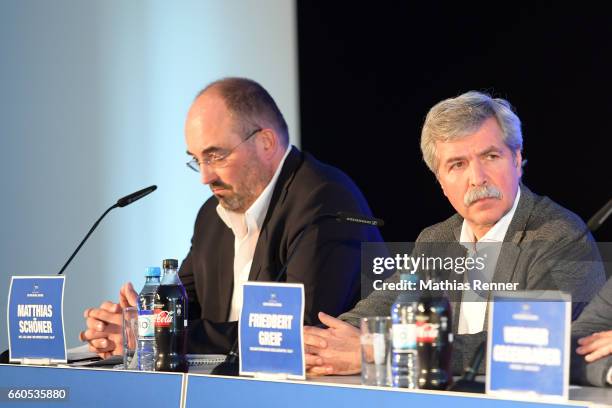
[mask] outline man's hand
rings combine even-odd
[[[578,340],[579,347],[576,350],[577,354],[584,355],[587,362],[592,362],[604,357],[612,354],[612,330],[608,331],[600,332],[584,337]]]
[[[124,307],[133,306],[137,306],[137,293],[135,292],[131,283],[126,283],[121,287],[119,298],[120,302],[119,304],[108,301],[102,303],[99,308],[90,308],[84,311],[84,317],[86,321],[87,330],[81,332],[79,337],[81,341],[87,341],[89,344],[89,350],[96,353],[102,358],[107,358],[113,355],[122,355],[122,312]]]
[[[341,375],[356,374],[361,371],[360,342],[360,331],[351,325],[321,312],[318,314],[320,321],[329,327],[325,329],[309,326],[304,327],[305,360],[308,374],[317,375],[325,375],[336,374]]]
[[[119,297],[119,302],[121,307],[123,308],[131,306],[137,306],[138,302],[138,293],[134,289],[131,282],[127,282],[121,287]]]
[[[81,341],[87,341],[89,344],[89,350],[96,353],[102,358],[107,358],[113,355],[118,355],[122,353],[122,309],[118,304],[108,301],[104,301],[99,308],[90,308],[84,311],[84,317],[86,321],[87,330],[81,332],[79,337]]]

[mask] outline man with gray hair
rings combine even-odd
[[[421,148],[424,160],[457,213],[448,219],[421,231],[415,245],[441,244],[457,251],[460,257],[470,256],[480,250],[483,243],[493,243],[498,251],[486,261],[492,283],[515,283],[516,290],[556,289],[571,293],[574,300],[572,314],[574,320],[605,280],[601,263],[587,261],[599,260],[599,254],[592,237],[579,217],[545,197],[536,195],[521,183],[523,141],[520,120],[506,100],[493,98],[483,93],[472,91],[436,104],[428,113],[421,133]],[[398,292],[375,290],[352,309],[336,318],[320,313],[320,319],[328,328],[306,327],[304,337],[308,369],[311,374],[357,374],[361,368],[358,325],[361,317],[389,314]],[[488,293],[451,292],[452,326],[455,341],[453,355],[453,370],[457,375],[467,366],[477,348],[486,338]],[[469,272],[459,280],[471,279]],[[397,272],[389,281],[398,281]]]

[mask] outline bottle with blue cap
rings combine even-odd
[[[160,284],[160,279],[161,271],[159,267],[148,267],[145,271],[145,283],[139,295],[138,304],[138,348],[137,352],[138,358],[138,368],[142,371],[154,371],[155,355],[154,303],[157,289]]]

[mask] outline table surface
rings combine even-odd
[[[610,387],[604,388],[570,385],[570,401],[586,401],[593,402],[600,404],[612,406],[612,388]],[[332,384],[336,384],[361,385],[361,379],[359,375],[354,375],[352,376],[330,376],[310,378],[307,381]],[[476,380],[484,382],[485,378],[480,376]]]
[[[361,387],[361,379],[359,375],[351,376],[326,376],[310,378],[305,381],[287,381],[287,386],[278,389],[295,389],[295,385],[318,385],[339,386],[345,389],[344,396],[352,388],[357,390],[362,388],[363,392],[358,392],[355,397],[359,400],[358,396],[367,394],[365,389],[385,391],[384,387]],[[589,406],[598,405],[612,407],[612,388],[602,388],[590,387],[570,386],[570,404],[574,401],[582,401],[587,402]],[[205,382],[220,387],[222,386],[229,387],[235,390],[233,387],[255,390],[266,389],[275,389],[273,383],[279,381],[265,381],[259,386],[255,386],[252,379],[235,377],[228,378],[228,380],[235,380],[225,382],[223,378],[205,376],[211,378]],[[440,400],[455,396],[459,398],[465,397],[478,398],[473,402],[479,400],[486,404],[492,397],[481,394],[472,394],[422,390],[417,390],[416,393],[421,394],[431,394],[433,400]],[[28,377],[33,373],[26,367],[21,366],[26,370],[22,373],[19,366],[10,366],[0,365],[1,370],[10,369],[3,374],[8,374],[1,383],[8,383],[9,378],[14,377],[19,374],[24,374],[28,371]],[[130,371],[120,372],[115,373],[120,375],[131,376],[128,382],[138,381],[142,380],[151,381],[150,376],[163,373],[141,373]],[[205,370],[199,370],[191,370],[189,374],[195,374],[195,378],[200,377],[196,374],[206,374]],[[83,380],[92,376],[82,376],[85,372],[82,368],[75,372]],[[327,391],[321,389],[318,393],[329,394],[337,393],[341,390],[335,391],[331,390]],[[388,389],[392,392],[386,397],[392,398],[394,394],[401,390],[393,389]],[[483,376],[476,380],[484,381]],[[41,374],[46,371],[44,367],[38,367],[43,368],[43,372],[38,372]],[[100,370],[108,372],[117,370]],[[28,367],[31,369],[38,369],[35,367]],[[51,377],[57,377],[56,373]],[[22,380],[18,382],[25,384]],[[109,380],[116,381],[109,377]],[[413,396],[417,399],[417,394]],[[309,396],[312,394],[303,394]],[[299,392],[307,392],[303,390]]]
[[[612,407],[612,387],[602,388],[570,385],[570,401],[585,401],[592,402],[599,404],[607,405]],[[324,376],[309,378],[305,381],[312,383],[357,386],[361,385],[361,379],[360,375],[351,375],[349,376]],[[190,374],[208,374],[208,372],[201,370],[194,370],[190,369]],[[484,376],[479,376],[475,379],[484,383],[485,379]],[[475,396],[485,394],[471,394]]]

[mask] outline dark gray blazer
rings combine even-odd
[[[572,363],[571,376],[573,382],[597,386],[606,386],[606,374],[612,366],[612,355],[600,359],[594,362],[587,364],[582,356],[575,353],[576,343],[577,339],[591,334],[596,332],[612,330],[612,279],[611,277],[605,285],[587,306],[579,317],[572,325],[572,333],[573,347],[571,351],[572,357]]]
[[[583,262],[590,260],[600,260],[598,249],[584,222],[576,215],[545,197],[536,195],[521,183],[521,194],[515,213],[507,231],[492,280],[496,282],[518,283],[517,290],[561,290],[571,294],[573,301],[573,319],[575,319],[605,281],[603,268],[600,262]],[[449,295],[452,308],[453,329],[455,341],[453,351],[453,372],[458,375],[467,367],[478,345],[487,339],[486,331],[474,334],[457,335],[461,296],[459,291]],[[459,243],[463,218],[456,214],[445,221],[422,230],[416,242],[416,248],[423,243],[444,243],[447,247],[444,257],[452,252],[454,257],[465,255],[466,251]],[[388,315],[398,293],[393,291],[375,291],[349,311],[338,317],[358,327],[361,316]],[[400,278],[395,274],[388,279],[396,282]],[[484,363],[479,372],[485,372]]]

